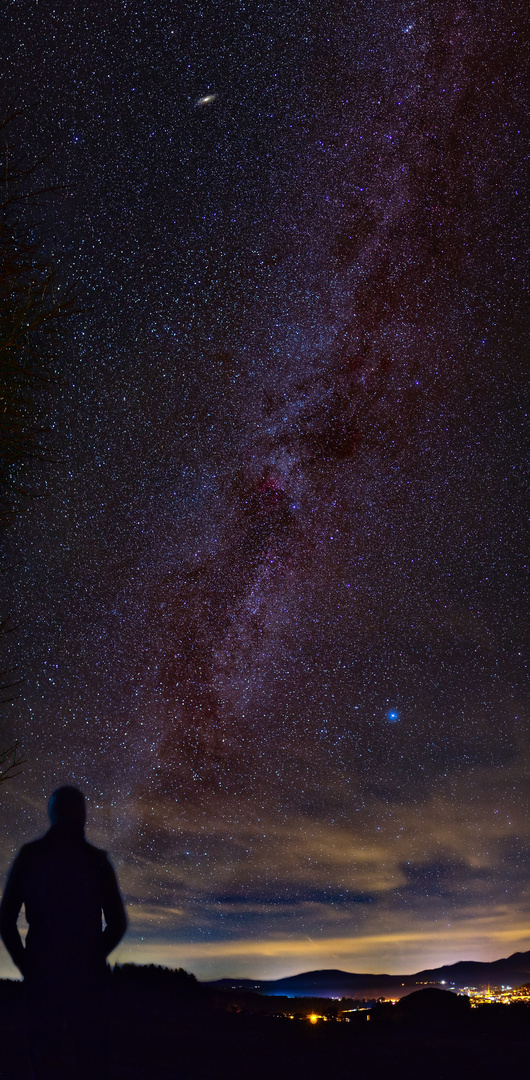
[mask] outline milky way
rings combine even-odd
[[[243,3],[59,3],[47,12],[26,0],[2,15],[6,62],[2,98],[28,106],[9,138],[40,165],[46,183],[64,185],[64,194],[43,204],[39,237],[63,285],[75,287],[80,307],[64,332],[49,440],[60,463],[45,473],[50,497],[32,502],[7,534],[7,601],[19,624],[9,660],[25,672],[24,693],[2,720],[5,744],[18,736],[29,759],[24,774],[2,791],[4,869],[21,841],[44,828],[44,798],[58,782],[77,782],[92,799],[92,836],[113,855],[131,909],[131,930],[118,955],[187,966],[200,973],[271,975],[320,966],[404,970],[464,957],[493,958],[529,943],[527,780],[524,473],[524,104],[522,4],[434,3]]]

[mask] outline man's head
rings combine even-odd
[[[85,799],[82,793],[75,787],[66,785],[55,790],[50,799],[48,807],[49,817],[52,825],[67,822],[84,827],[86,818]]]

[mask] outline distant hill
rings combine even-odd
[[[434,969],[427,969],[418,973],[415,978],[419,980],[444,981],[453,983],[457,986],[484,986],[505,984],[519,986],[528,981],[530,970],[530,951],[513,953],[510,957],[487,963],[474,961],[461,961],[451,965],[447,965]]]
[[[448,988],[462,989],[466,987],[486,988],[490,986],[507,985],[517,987],[530,981],[530,952],[515,953],[509,957],[490,962],[463,961],[433,969],[426,969],[411,975],[400,975],[353,973],[332,969],[312,971],[277,980],[222,979],[206,984],[217,989],[253,990],[259,993],[272,996],[360,997],[401,996],[426,985],[444,986]]]

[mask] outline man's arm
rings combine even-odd
[[[110,861],[106,858],[105,865],[104,894],[102,907],[106,925],[102,938],[105,958],[109,955],[123,937],[127,928],[127,917],[115,873]]]
[[[17,920],[23,901],[22,876],[19,855],[13,865],[7,879],[0,907],[0,935],[14,963],[24,975],[25,967],[25,950],[17,926]]]

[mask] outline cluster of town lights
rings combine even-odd
[[[515,989],[509,986],[496,987],[485,989],[479,989],[472,987],[462,989],[460,993],[468,996],[472,1007],[477,1007],[483,1004],[499,1004],[530,1003],[530,984]]]
[[[469,997],[471,1006],[475,1008],[485,1004],[510,1004],[521,1003],[530,1004],[530,984],[515,988],[504,985],[500,987],[489,987],[485,989],[474,987],[465,987],[458,990],[452,987],[452,990],[460,995]],[[349,1020],[352,1013],[366,1011],[369,1020],[369,1010],[373,1007],[367,1004],[353,1009],[345,1010],[342,1014],[333,1017],[315,1013],[308,1014],[306,1018],[313,1026],[320,1021],[335,1020]],[[380,998],[378,1003],[396,1004],[401,1000],[398,998]],[[297,1019],[296,1015],[290,1015],[289,1019]],[[424,984],[432,986],[434,984]]]

